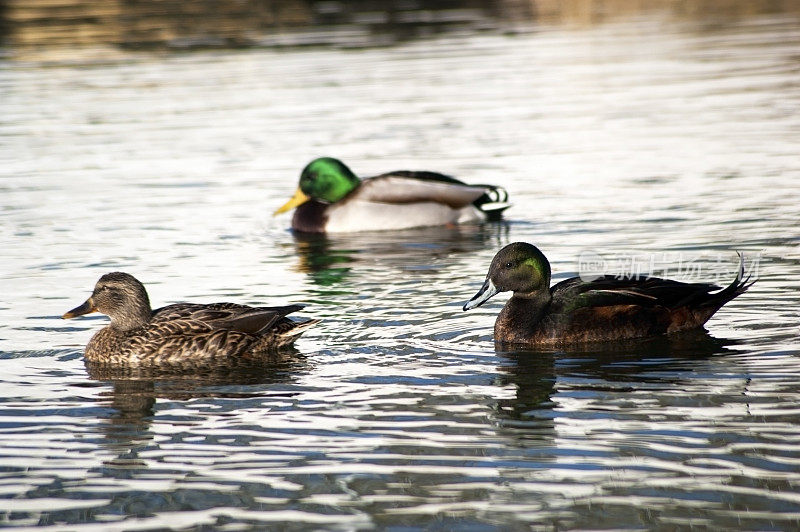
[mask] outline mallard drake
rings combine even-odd
[[[496,342],[545,346],[561,344],[617,340],[653,336],[701,327],[724,304],[746,291],[752,283],[743,280],[744,264],[741,255],[738,274],[735,280],[724,289],[708,283],[688,283],[646,276],[624,278],[605,275],[586,282],[579,277],[569,278],[550,287],[551,269],[548,260],[539,249],[529,243],[515,242],[501,249],[493,258],[483,287],[462,307],[465,311],[479,306],[499,292],[512,291],[512,296],[501,311],[495,323],[494,336]]]
[[[68,319],[94,312],[106,313],[112,322],[93,336],[84,351],[87,362],[117,364],[176,363],[190,359],[198,361],[253,356],[293,343],[305,330],[320,320],[294,322],[285,316],[304,307],[300,305],[269,307],[254,307],[230,303],[195,304],[179,303],[152,310],[145,287],[136,278],[126,273],[114,272],[103,275],[96,284],[92,295],[81,305],[65,313],[62,317]]]
[[[292,221],[292,230],[313,233],[391,230],[460,223],[474,221],[500,219],[504,210],[510,206],[506,190],[494,185],[469,185],[449,176],[429,171],[396,171],[361,180],[339,159],[325,157],[313,160],[302,170],[297,191],[287,203],[275,211],[275,215],[296,208]]]

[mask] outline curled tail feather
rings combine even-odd
[[[736,278],[728,286],[716,293],[711,295],[709,303],[717,306],[715,310],[719,308],[729,301],[740,295],[749,289],[756,281],[756,279],[750,281],[752,273],[744,278],[745,271],[744,260],[744,255],[738,251],[739,261],[739,266]]]
[[[472,203],[484,213],[489,221],[496,221],[502,219],[502,212],[512,205],[508,201],[508,192],[502,187],[494,185],[472,185],[474,186],[486,188],[486,192]]]
[[[707,294],[705,301],[699,304],[692,311],[699,325],[703,324],[724,305],[745,292],[755,283],[756,279],[751,280],[752,273],[745,278],[744,255],[738,252],[739,260],[739,266],[736,278],[726,287],[714,293]]]

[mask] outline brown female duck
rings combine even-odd
[[[617,340],[653,336],[701,327],[724,304],[746,291],[752,283],[743,280],[744,266],[741,256],[737,278],[724,290],[712,284],[692,283],[642,276],[627,278],[604,276],[586,282],[578,277],[570,278],[550,287],[551,271],[549,262],[539,249],[530,244],[519,242],[510,244],[499,251],[493,259],[485,282],[477,294],[463,306],[465,311],[479,306],[499,292],[512,291],[513,295],[499,314],[494,327],[494,339],[501,343],[536,345],[550,345]]]
[[[113,272],[102,276],[98,281],[91,296],[81,305],[62,315],[66,319],[94,312],[106,313],[111,319],[111,323],[96,333],[86,347],[85,357],[88,362],[118,364],[179,363],[187,360],[206,361],[255,356],[292,343],[308,328],[320,320],[294,322],[285,316],[303,308],[302,304],[273,307],[254,307],[230,303],[195,304],[179,303],[152,310],[147,293],[142,283],[127,273]]]

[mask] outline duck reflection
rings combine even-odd
[[[516,394],[514,398],[501,400],[497,404],[496,409],[498,417],[505,420],[505,425],[522,425],[526,422],[537,419],[537,413],[550,410],[552,406],[551,396],[554,391],[556,381],[555,364],[555,354],[546,352],[532,353],[528,351],[499,351],[499,355],[507,364],[500,366],[501,374],[498,384],[505,386],[510,384],[516,386]]]
[[[339,284],[359,265],[370,266],[378,265],[395,267],[405,271],[430,269],[431,260],[456,253],[469,253],[502,245],[508,241],[509,221],[497,221],[484,224],[429,227],[388,232],[384,231],[330,234],[293,233],[298,261],[297,270],[307,274],[314,283],[324,287]]]
[[[226,363],[200,364],[192,363],[138,367],[114,366],[86,363],[88,374],[93,379],[111,384],[111,389],[100,394],[104,405],[109,407],[110,413],[103,427],[104,438],[101,443],[117,455],[117,459],[109,463],[116,465],[142,465],[136,458],[138,451],[144,448],[154,436],[149,427],[156,415],[156,405],[158,400],[182,401],[196,398],[239,398],[258,397],[265,394],[264,386],[292,382],[307,366],[305,359],[294,349],[286,349],[281,352],[270,354],[256,360],[232,360]]]
[[[704,360],[716,355],[732,352],[727,346],[735,344],[734,340],[713,337],[702,328],[659,337],[585,346],[581,348],[559,352],[556,371],[559,376],[577,373],[590,377],[611,382],[629,381],[634,382],[651,382],[656,381],[673,384],[680,383],[685,372],[693,367],[690,362]]]
[[[552,441],[555,436],[552,408],[553,404],[551,398],[555,391],[556,378],[555,367],[555,354],[551,352],[509,351],[498,350],[498,354],[504,363],[499,368],[498,385],[505,387],[511,385],[515,387],[515,394],[513,398],[498,400],[495,406],[495,416],[501,432],[519,444],[527,446],[545,445]]]
[[[607,388],[615,392],[634,391],[638,384],[659,382],[670,386],[680,386],[685,374],[693,369],[692,362],[731,352],[729,348],[735,341],[713,337],[703,330],[694,330],[678,334],[646,339],[588,345],[568,350],[516,348],[512,345],[497,343],[494,348],[503,362],[499,367],[498,384],[502,386],[514,385],[516,389],[515,397],[498,401],[495,408],[495,416],[502,431],[519,442],[528,445],[537,440],[550,440],[554,435],[555,408],[557,404],[553,397],[567,390],[573,392],[583,390],[598,393]],[[617,383],[629,383],[629,389]]]

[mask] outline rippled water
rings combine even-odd
[[[233,530],[255,527],[346,529],[707,528],[792,529],[800,525],[800,367],[798,339],[800,271],[800,40],[796,19],[758,18],[728,27],[702,27],[648,19],[579,30],[543,29],[529,34],[448,36],[379,50],[262,50],[164,55],[131,55],[100,63],[3,62],[0,77],[0,214],[3,248],[0,266],[0,525],[115,530],[222,527]],[[707,333],[572,351],[497,352],[490,332],[503,298],[465,314],[460,307],[478,289],[496,249],[518,239],[535,243],[550,257],[557,280],[576,273],[586,254],[611,270],[646,264],[671,277],[726,282],[732,275],[738,249],[759,260],[759,282],[710,320]],[[186,375],[103,371],[83,365],[82,348],[105,317],[61,321],[59,315],[84,300],[100,274],[126,270],[146,283],[153,303],[224,300],[263,305],[304,302],[300,315],[324,319],[284,355],[256,368],[215,368]],[[302,239],[287,231],[289,218],[269,215],[290,196],[302,165],[320,154],[340,157],[362,176],[399,168],[439,170],[470,181],[503,184],[515,201],[505,224]]]

